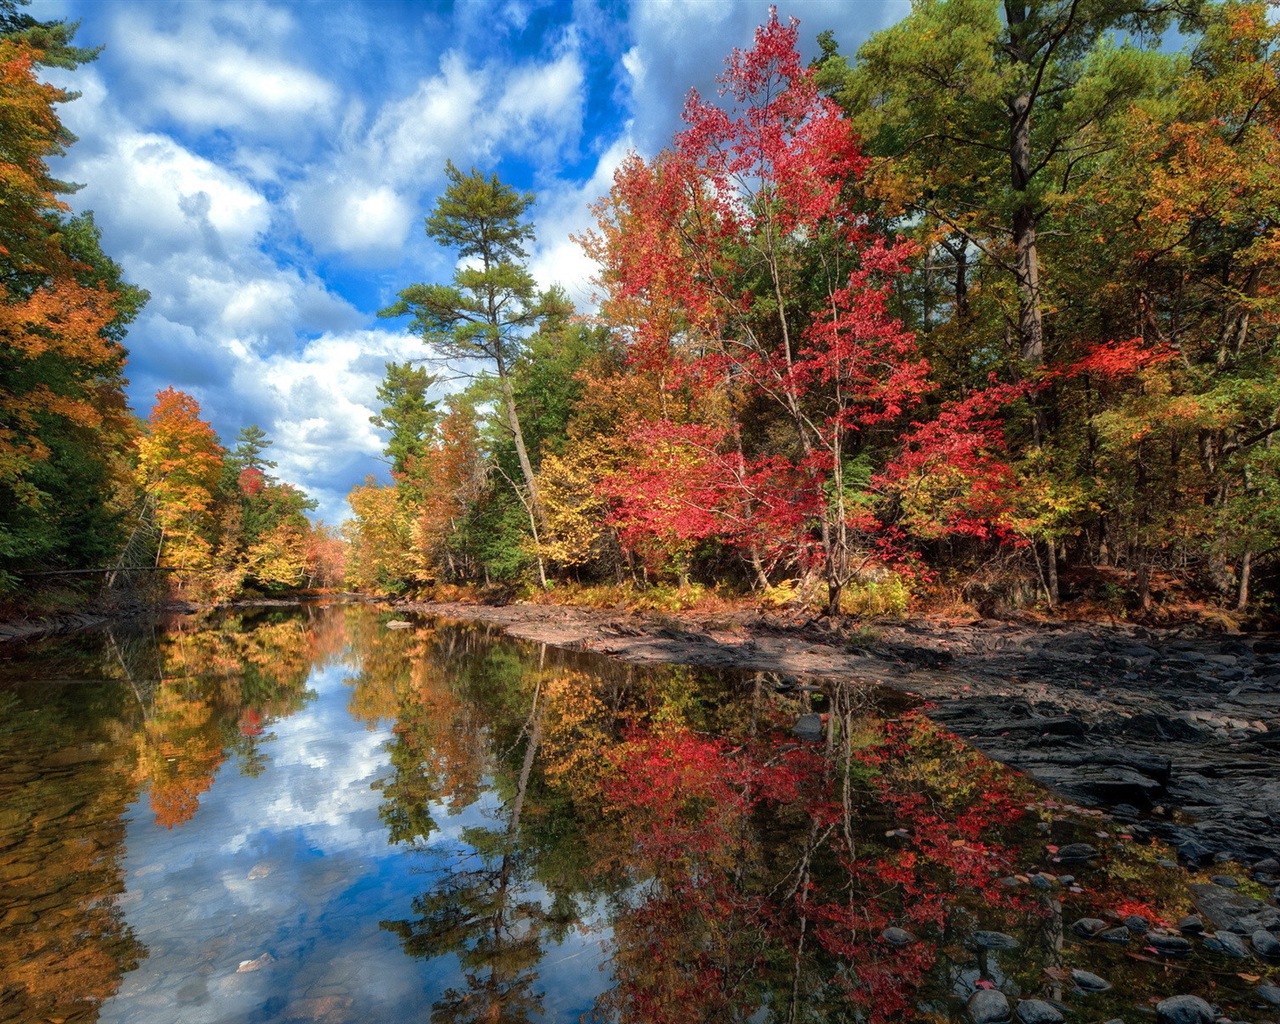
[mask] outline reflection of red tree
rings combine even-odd
[[[242,736],[252,737],[262,735],[265,731],[263,725],[263,716],[255,708],[246,708],[241,715],[239,723],[239,729]]]
[[[631,837],[629,872],[646,884],[615,922],[617,987],[601,1003],[624,1020],[744,1019],[805,977],[820,990],[839,993],[865,1010],[868,1021],[886,1021],[911,1015],[935,970],[949,913],[959,904],[981,909],[985,917],[1029,911],[1026,896],[997,882],[1015,870],[1019,852],[1002,840],[1002,830],[1019,819],[1026,797],[1011,776],[915,715],[894,721],[843,718],[839,729],[861,735],[847,757],[829,757],[823,749],[734,744],[681,729],[633,733],[606,758],[605,807],[611,826]],[[889,925],[910,928],[923,941],[895,948],[880,937]],[[756,812],[766,804],[773,813],[761,818]]]

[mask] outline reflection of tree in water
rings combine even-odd
[[[548,777],[570,781],[587,834],[580,840],[631,881],[612,905],[614,987],[596,1000],[596,1019],[643,1022],[773,1020],[910,1019],[923,1001],[946,1005],[952,979],[944,949],[959,942],[949,928],[952,915],[968,915],[985,927],[1012,927],[1034,908],[1022,894],[997,884],[1021,857],[1014,836],[1026,796],[1021,782],[914,715],[886,716],[851,689],[839,689],[827,713],[822,743],[795,744],[789,728],[808,701],[777,695],[772,680],[758,676],[749,692],[717,693],[703,681],[694,700],[679,698],[679,678],[635,687],[619,701],[617,688],[582,676],[552,695],[547,724]],[[910,928],[922,940],[900,948],[881,938],[886,927]]]
[[[370,720],[394,722],[382,812],[392,842],[430,848],[431,882],[402,919],[383,922],[415,958],[456,958],[464,978],[433,1005],[433,1021],[527,1021],[542,1013],[547,951],[572,931],[598,927],[611,935],[611,988],[594,1002],[596,1020],[660,1024],[665,1021],[884,1021],[953,1016],[978,979],[1043,997],[1061,996],[1062,908],[1027,884],[1006,886],[1007,878],[1044,857],[1044,839],[1024,810],[1033,797],[1025,782],[900,706],[887,708],[855,687],[837,687],[822,704],[821,740],[799,744],[792,731],[798,714],[816,710],[809,695],[764,674],[747,681],[682,669],[654,671],[582,663],[573,657],[487,639],[482,632],[439,624],[409,630],[368,632],[366,660],[349,702]],[[443,815],[477,810],[488,792],[497,798],[487,824],[465,829],[458,862],[440,868],[447,845],[433,842]],[[986,953],[969,941],[979,928],[1022,936],[1016,954]],[[916,939],[900,946],[884,937],[887,928],[910,930]]]
[[[305,611],[220,619],[214,626],[175,629],[158,637],[155,661],[158,676],[148,682],[149,699],[143,702],[144,720],[138,738],[137,779],[148,786],[157,824],[170,828],[188,821],[198,809],[200,796],[212,785],[216,773],[229,754],[236,753],[242,773],[256,778],[269,762],[264,746],[271,738],[270,724],[297,712],[316,695],[305,686],[312,667],[341,649],[340,615]]]
[[[466,989],[448,989],[432,1008],[433,1022],[526,1021],[542,1014],[542,994],[535,990],[542,955],[542,931],[549,921],[541,899],[533,894],[533,862],[529,850],[521,845],[520,826],[533,761],[537,751],[539,710],[535,700],[524,745],[524,754],[513,800],[501,811],[496,828],[465,828],[461,838],[472,850],[466,865],[447,872],[432,889],[413,900],[415,919],[383,924],[400,937],[407,954],[427,959],[456,954],[465,976]]]
[[[437,876],[429,890],[412,900],[412,918],[382,924],[399,936],[408,954],[425,959],[456,955],[466,984],[446,991],[432,1008],[432,1021],[528,1021],[542,1014],[543,996],[537,986],[546,941],[560,942],[578,921],[578,909],[559,872],[582,877],[554,847],[576,840],[577,830],[563,818],[567,803],[556,806],[536,770],[545,714],[544,684],[549,675],[546,650],[535,653],[513,644],[483,641],[474,630],[443,625],[394,641],[411,653],[411,670],[398,678],[399,712],[391,754],[394,775],[384,783],[383,815],[392,841],[424,842],[436,827],[429,814],[433,807],[456,815],[477,804],[488,785],[501,800],[489,815],[494,825],[465,828],[461,836],[468,849],[461,863]]]
[[[342,616],[312,609],[224,620],[211,627],[186,625],[168,633],[147,624],[35,647],[30,657],[12,665],[23,680],[39,680],[38,692],[27,702],[18,690],[0,692],[0,1021],[89,1021],[148,952],[135,938],[115,900],[125,889],[122,865],[126,807],[135,799],[137,783],[149,784],[158,823],[172,826],[189,818],[228,750],[239,750],[250,773],[266,762],[261,745],[272,722],[297,711],[310,697],[304,685],[311,666],[342,653]]]
[[[18,695],[0,689],[0,966],[0,1020],[28,1021],[96,1019],[99,1006],[116,992],[123,975],[147,955],[114,902],[123,891],[124,809],[132,799],[130,723],[136,713],[135,699],[117,684],[88,683],[51,689],[45,684],[30,708]]]

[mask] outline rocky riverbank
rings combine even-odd
[[[1280,637],[1215,634],[1197,626],[1162,629],[1120,624],[926,620],[836,628],[777,615],[743,614],[715,619],[671,618],[537,605],[496,607],[416,603],[396,606],[407,611],[498,623],[514,635],[563,647],[597,651],[634,662],[662,662],[776,672],[817,682],[868,681],[920,695],[931,717],[990,756],[1027,773],[1072,801],[1104,808],[1142,833],[1173,844],[1186,864],[1203,864],[1226,855],[1250,863],[1280,855]]]

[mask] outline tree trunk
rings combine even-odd
[[[495,360],[503,402],[509,429],[511,430],[522,475],[529,494],[528,511],[534,539],[539,584],[544,591],[549,586],[545,571],[545,566],[540,549],[541,545],[540,534],[545,535],[549,533],[539,498],[536,479],[526,447],[510,382],[504,360],[500,357]]]
[[[1058,608],[1060,601],[1059,581],[1058,577],[1057,562],[1058,553],[1056,543],[1052,538],[1046,542],[1047,554],[1047,561],[1046,576],[1049,608],[1052,612]]]
[[[1242,557],[1238,577],[1238,585],[1236,607],[1237,612],[1244,612],[1248,606],[1250,582],[1252,551],[1245,551]]]
[[[1035,209],[1028,191],[1033,172],[1031,145],[1031,118],[1034,99],[1031,87],[1027,86],[1008,101],[1009,132],[1010,184],[1016,197],[1012,215],[1011,232],[1015,255],[1015,276],[1019,298],[1018,334],[1020,359],[1026,366],[1035,367],[1044,362],[1043,331]],[[1028,74],[1032,73],[1031,56],[1025,49],[1023,36],[1028,15],[1026,4],[1020,0],[1006,0],[1005,9],[1009,34],[1009,50],[1017,64],[1022,64]]]

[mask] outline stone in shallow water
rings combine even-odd
[[[275,958],[268,952],[265,952],[256,958],[251,960],[241,961],[237,969],[237,973],[244,973],[257,971],[275,962]]]
[[[993,931],[976,931],[972,937],[972,944],[979,948],[990,950],[1010,950],[1020,948],[1020,941],[1012,936],[1004,933]]]
[[[1213,1007],[1201,998],[1193,995],[1177,995],[1161,1001],[1156,1005],[1156,1013],[1159,1024],[1214,1024],[1216,1017]]]
[[[1030,999],[1020,1001],[1017,1006],[1016,1017],[1021,1024],[1063,1024],[1065,1017],[1055,1006],[1042,1000]]]
[[[1083,863],[1096,856],[1098,852],[1095,847],[1087,843],[1073,843],[1060,848],[1054,856],[1054,860],[1062,864]]]
[[[1241,937],[1233,933],[1225,931],[1215,933],[1213,940],[1222,951],[1232,956],[1243,959],[1248,957],[1250,953],[1248,946]]]
[[[1269,959],[1280,959],[1280,940],[1265,929],[1258,929],[1252,933],[1251,938],[1254,948],[1258,954]]]
[[[886,927],[881,934],[881,938],[885,941],[894,946],[907,946],[917,941],[916,936],[910,932],[901,928],[895,927]]]
[[[1190,952],[1192,947],[1190,941],[1181,936],[1169,935],[1153,932],[1146,934],[1145,940],[1150,946],[1160,953],[1173,956],[1185,955]]]
[[[1010,1020],[1011,1010],[1007,997],[997,989],[983,989],[974,993],[969,999],[966,1005],[966,1011],[974,1024],[999,1024]]]
[[[1089,993],[1107,991],[1112,987],[1109,982],[1097,975],[1087,971],[1076,969],[1072,969],[1071,975],[1073,982],[1081,991]]]
[[[822,739],[824,731],[821,715],[812,713],[801,715],[792,729],[795,735],[802,740],[816,741]]]
[[[1280,912],[1274,907],[1239,893],[1211,884],[1197,883],[1189,887],[1200,917],[1213,923],[1215,930],[1227,930],[1247,934],[1260,927],[1267,928],[1274,923],[1280,923]]]

